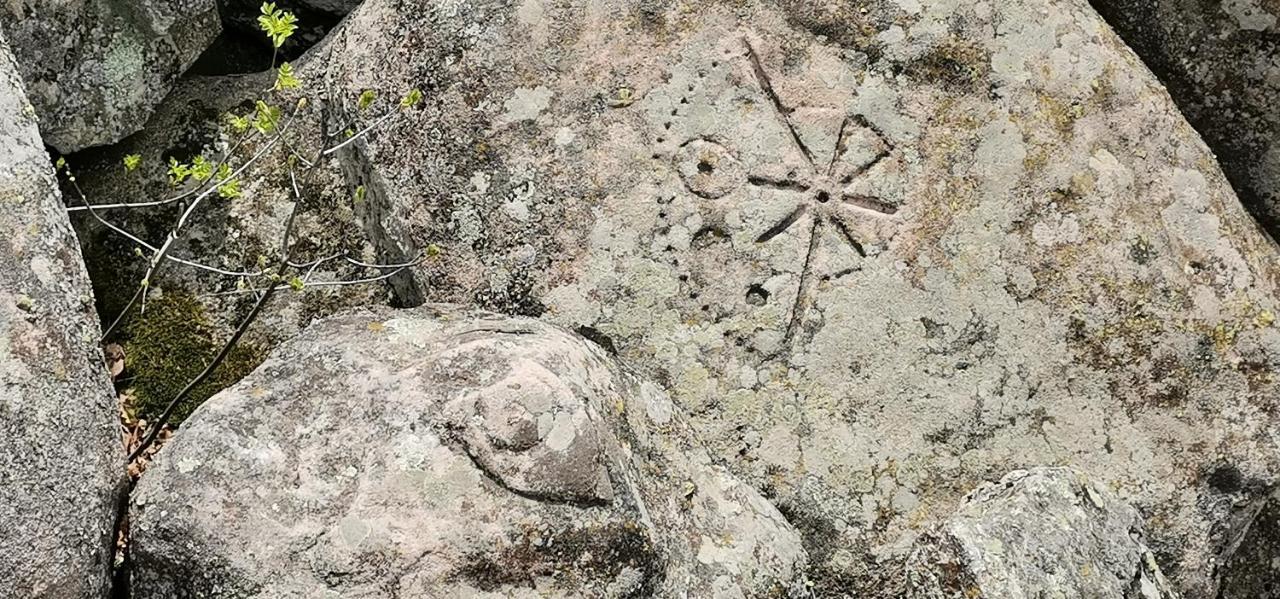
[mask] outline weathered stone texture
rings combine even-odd
[[[108,590],[118,501],[124,478],[123,452],[116,419],[116,402],[98,344],[100,333],[87,276],[58,193],[54,172],[38,133],[34,108],[28,103],[11,51],[0,33],[0,229],[6,232],[0,245],[0,531],[0,595],[37,599],[102,599]]]
[[[1080,469],[1144,514],[1151,548],[1166,575],[1188,599],[1215,596],[1214,557],[1224,545],[1238,501],[1210,483],[1216,471],[1231,467],[1261,490],[1278,481],[1276,375],[1280,365],[1276,248],[1243,210],[1211,154],[1158,83],[1088,5],[1080,0],[957,3],[890,0],[857,4],[808,0],[685,3],[643,0],[447,3],[369,0],[320,49],[331,53],[327,80],[336,106],[347,116],[364,88],[389,99],[414,86],[428,92],[422,112],[352,147],[343,160],[369,189],[365,220],[380,251],[408,257],[435,243],[443,254],[395,287],[401,299],[458,301],[544,317],[597,338],[665,385],[717,456],[776,502],[804,534],[824,590],[868,597],[899,597],[906,558],[918,534],[953,511],[965,492],[980,482],[1023,467],[1062,463]]]
[[[1194,0],[1092,0],[1093,4],[1168,87],[1175,102],[1215,152],[1243,202],[1275,238],[1280,238],[1280,4],[1272,0],[1226,0],[1210,2]]]
[[[1143,543],[1142,522],[1137,511],[1075,470],[1063,468],[1036,468],[1029,471],[1016,471],[969,494],[960,508],[937,530],[923,538],[913,556],[910,571],[911,599],[966,599],[975,597],[1013,599],[1052,597],[1059,599],[1178,599],[1156,563],[1155,557]]]
[[[780,513],[755,491],[714,464],[668,396],[655,385],[624,370],[599,347],[543,322],[431,305],[411,311],[359,311],[320,322],[277,349],[259,371],[201,406],[154,462],[131,496],[133,596],[139,599],[183,597],[806,597],[802,542]]]
[[[214,0],[11,0],[0,4],[0,27],[9,37],[32,103],[36,108],[44,141],[64,153],[114,142],[142,128],[153,108],[165,97],[179,74],[187,70],[222,30]]]

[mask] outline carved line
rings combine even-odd
[[[886,203],[877,198],[856,194],[844,194],[841,199],[846,203],[862,209],[872,211],[891,216],[899,212],[897,207]]]
[[[805,258],[797,291],[796,299],[792,309],[791,318],[784,337],[784,343],[787,350],[791,352],[796,330],[799,326],[808,307],[809,286],[811,277],[812,261],[819,248],[821,219],[815,218],[812,226],[809,247]]]
[[[846,241],[861,257],[866,258],[867,254],[863,245],[859,242],[845,223],[837,217],[832,217],[832,221],[836,226],[838,230]]]
[[[852,118],[847,116],[842,122],[838,135],[836,145],[832,155],[828,170],[828,176],[833,176],[837,163],[847,150],[847,130]]]
[[[785,231],[805,214],[808,208],[806,204],[801,203],[787,216],[757,238],[756,243],[766,243]]]
[[[810,185],[804,182],[785,179],[778,179],[762,176],[752,175],[748,177],[748,183],[760,187],[778,190],[804,192],[810,190]]]
[[[774,106],[782,121],[788,129],[793,140],[810,165],[816,169],[816,163],[812,153],[803,141],[790,119],[790,114],[783,103],[766,72],[758,55],[750,41],[744,38],[743,43],[746,48],[755,75],[759,84]]]

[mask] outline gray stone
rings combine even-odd
[[[1048,463],[1074,466],[1141,510],[1159,566],[1187,598],[1214,597],[1214,562],[1235,509],[1206,479],[1224,463],[1265,486],[1278,481],[1274,400],[1280,363],[1276,249],[1242,208],[1210,153],[1158,83],[1089,6],[1078,0],[973,2],[758,0],[690,5],[652,0],[450,3],[368,0],[330,35],[328,81],[335,108],[351,116],[359,90],[375,89],[385,98],[418,86],[428,95],[417,115],[350,147],[343,160],[369,185],[365,224],[385,255],[411,255],[434,243],[443,253],[396,288],[401,301],[453,301],[542,317],[593,336],[663,384],[719,459],[770,497],[804,534],[824,593],[900,597],[905,559],[920,532],[952,512],[968,488],[1012,470]]]
[[[94,312],[89,282],[59,196],[53,169],[38,133],[34,108],[28,103],[11,51],[0,33],[0,225],[6,233],[0,247],[0,530],[0,595],[38,599],[106,598],[114,552],[114,526],[124,477],[123,450],[116,417],[116,401],[98,343],[100,331]]]
[[[178,75],[187,69],[217,36],[221,29],[215,0],[13,0],[0,4],[0,28],[8,34],[31,100],[38,113],[44,142],[65,153],[114,142],[142,128],[154,106],[165,97]]]
[[[1174,599],[1178,597],[1162,574],[1151,551],[1143,544],[1141,518],[1136,510],[1078,472],[1067,468],[1036,468],[1029,471],[1015,471],[972,492],[954,514],[937,531],[923,538],[912,559],[909,575],[911,586],[909,597],[923,599],[966,599],[977,597],[1020,599],[1051,597],[1059,599]]]
[[[409,311],[359,311],[323,321],[278,348],[260,370],[199,408],[143,476],[130,499],[134,598],[213,597],[804,597],[804,553],[799,536],[766,500],[713,462],[661,388],[628,372],[591,343],[536,320],[507,317],[437,305]]]
[[[1187,0],[1092,0],[1098,10],[1165,83],[1178,106],[1214,150],[1244,204],[1260,220],[1274,238],[1280,238],[1280,101],[1280,5],[1270,0],[1224,0],[1216,3]]]

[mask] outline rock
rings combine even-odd
[[[71,0],[56,2],[17,0],[0,5],[0,28],[8,34],[32,103],[36,106],[44,142],[64,153],[114,142],[142,128],[153,108],[166,96],[178,75],[185,71],[215,39],[221,29],[215,0]]]
[[[1222,584],[1220,599],[1273,599],[1280,596],[1280,492],[1273,492],[1269,496],[1246,503],[1240,511],[1239,524],[1228,537],[1230,541],[1223,552],[1221,574]]]
[[[400,301],[454,301],[545,318],[598,339],[666,387],[719,459],[773,500],[805,536],[822,592],[901,597],[903,565],[918,534],[953,511],[966,490],[1009,471],[1048,463],[1074,466],[1141,510],[1159,566],[1187,598],[1214,597],[1213,561],[1236,508],[1209,482],[1219,468],[1231,467],[1266,487],[1280,474],[1274,431],[1280,344],[1276,249],[1243,210],[1208,150],[1158,83],[1093,11],[1080,0],[981,2],[754,0],[701,6],[695,11],[655,0],[583,0],[553,8],[540,1],[421,5],[403,0],[367,0],[320,47],[333,54],[327,78],[336,109],[351,115],[360,89],[391,97],[412,86],[428,92],[419,115],[349,147],[343,160],[368,188],[365,225],[385,256],[410,256],[435,243],[442,253],[396,290]]]
[[[359,311],[320,322],[280,348],[253,375],[200,407],[144,475],[131,498],[133,598],[220,597],[773,597],[806,596],[800,537],[767,501],[713,462],[663,391],[623,368],[590,343],[535,320],[436,306],[409,311]]]
[[[1166,85],[1183,113],[1215,152],[1242,201],[1275,238],[1280,238],[1280,104],[1280,62],[1275,61],[1280,49],[1280,5],[1264,0],[1228,0],[1221,2],[1191,2],[1179,0],[1091,0],[1098,10]]]
[[[252,273],[274,263],[295,198],[287,164],[294,149],[309,160],[326,144],[320,106],[312,102],[289,121],[288,143],[267,147],[268,136],[235,132],[223,118],[229,113],[251,114],[257,98],[281,105],[286,114],[293,113],[296,95],[274,98],[263,92],[273,86],[273,73],[246,76],[195,78],[182,82],[157,110],[145,129],[118,144],[73,156],[79,186],[92,204],[140,203],[178,196],[195,185],[174,190],[167,174],[170,157],[189,164],[199,155],[215,163],[234,147],[234,167],[262,153],[240,176],[242,197],[229,200],[214,195],[201,203],[171,254],[232,273]],[[135,395],[144,415],[156,415],[199,372],[242,321],[257,298],[243,289],[266,287],[265,277],[232,276],[170,262],[152,279],[147,312],[131,311],[115,336],[124,347]],[[388,293],[383,283],[351,286],[313,286],[276,294],[227,365],[178,412],[178,421],[203,400],[252,371],[275,344],[294,335],[313,320],[352,306],[387,303]],[[352,212],[352,194],[339,167],[331,160],[310,178],[298,175],[305,200],[294,221],[293,256],[300,263],[344,254],[366,263],[379,262]],[[113,321],[125,307],[148,270],[149,260],[134,253],[140,246],[82,210],[74,218],[104,321]],[[187,200],[154,207],[97,210],[98,216],[159,247],[187,206]],[[312,272],[311,281],[356,280],[379,273],[339,259],[325,262]],[[70,207],[84,206],[73,187],[64,194]],[[139,156],[141,164],[132,172],[124,167],[124,157]]]
[[[1171,589],[1142,540],[1139,512],[1078,472],[1064,468],[1037,468],[1008,474],[997,483],[978,487],[937,532],[923,539],[913,558],[909,574],[912,584],[910,597],[924,599],[987,597],[1009,598],[1054,597],[1064,599],[1175,599],[1179,596]]]
[[[103,599],[108,591],[114,548],[114,526],[124,477],[123,450],[118,430],[116,401],[98,343],[100,330],[92,309],[90,286],[59,196],[54,172],[37,130],[34,108],[29,104],[10,48],[0,33],[0,226],[7,232],[0,247],[0,528],[0,586],[6,596],[40,599]]]

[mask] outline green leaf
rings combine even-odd
[[[259,26],[271,40],[275,48],[280,48],[284,43],[297,29],[297,17],[289,12],[278,10],[274,2],[266,2],[261,7],[261,14],[258,18]]]
[[[373,90],[365,90],[359,97],[357,106],[359,111],[364,111],[368,109],[376,99],[376,92]]]
[[[228,123],[236,133],[241,134],[245,133],[251,125],[250,120],[246,117],[231,113],[227,113],[226,118]]]
[[[298,291],[302,291],[305,286],[305,282],[300,276],[295,276],[288,280],[289,285],[293,290]]]
[[[423,95],[419,89],[415,88],[407,93],[400,101],[400,106],[403,108],[412,108],[421,102]]]
[[[227,163],[221,163],[218,167],[216,175],[218,181],[224,181],[232,177],[232,171],[230,167]]]
[[[178,162],[176,158],[170,157],[168,172],[171,185],[177,186],[183,183],[192,174],[191,167],[187,164]]]
[[[356,187],[354,200],[355,199],[356,204],[360,204],[364,202],[366,197],[367,191],[365,185],[360,185]]]
[[[129,154],[123,157],[123,164],[126,172],[132,172],[138,169],[141,164],[142,159],[139,154]]]
[[[281,65],[277,70],[277,77],[274,90],[287,90],[299,88],[301,84],[295,75],[294,71],[290,63],[286,62]]]
[[[437,244],[432,243],[427,246],[426,251],[426,255],[433,258],[438,256],[442,254],[443,250]]]
[[[280,108],[269,105],[259,99],[256,103],[256,110],[253,125],[255,129],[264,134],[268,134],[274,132],[278,126],[281,116]]]
[[[196,157],[193,161],[190,169],[190,173],[193,178],[200,182],[207,181],[213,174],[213,165],[202,155]]]
[[[237,179],[230,179],[223,182],[218,186],[217,191],[220,196],[225,199],[235,199],[241,197],[242,193],[240,187],[240,181]]]

